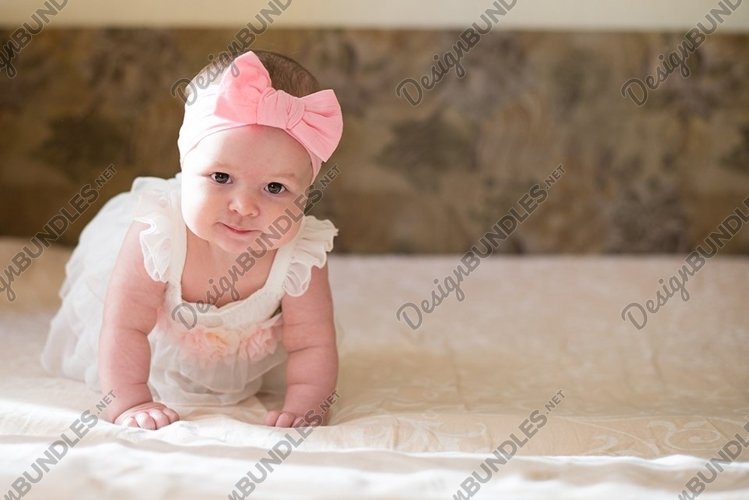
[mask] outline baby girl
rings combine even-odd
[[[342,134],[342,114],[333,90],[319,90],[316,79],[295,61],[274,53],[257,51],[241,54],[208,87],[202,86],[188,102],[178,141],[181,170],[173,179],[136,178],[130,191],[111,198],[84,230],[67,266],[61,293],[62,306],[53,319],[41,362],[48,372],[84,381],[91,389],[115,395],[106,417],[117,424],[155,430],[180,419],[170,405],[232,405],[255,394],[272,367],[285,368],[286,389],[283,407],[266,413],[265,425],[284,427],[309,424],[304,414],[317,409],[335,390],[338,362],[331,295],[325,259],[338,232],[331,222],[304,215],[307,193],[323,163],[333,154]],[[201,304],[224,277],[232,276],[232,294],[214,295],[215,304]],[[188,325],[172,312],[184,305],[194,305],[195,321]],[[193,80],[205,81],[206,67]]]

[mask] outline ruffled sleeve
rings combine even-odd
[[[324,267],[327,258],[327,254],[333,247],[333,239],[338,233],[338,229],[328,220],[320,220],[312,216],[305,216],[304,223],[295,240],[295,247],[292,253],[288,270],[283,285],[284,291],[292,296],[300,296],[306,292],[310,282],[312,266],[320,268]]]
[[[148,224],[149,228],[142,231],[139,238],[144,260],[145,269],[151,278],[156,281],[167,282],[170,260],[171,262],[174,219],[172,213],[174,209],[172,199],[175,186],[174,179],[166,180],[146,177],[136,179],[133,185],[132,191],[137,194],[138,199],[136,204],[134,220]]]

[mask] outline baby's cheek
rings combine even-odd
[[[186,207],[183,203],[182,210],[183,219],[188,229],[194,234],[206,240],[207,235],[205,234],[205,225],[200,215],[200,211],[195,209],[196,208],[189,203]]]
[[[183,219],[186,225],[191,231],[195,232],[195,221],[194,212],[189,204],[186,206],[183,202],[182,209],[182,213]]]

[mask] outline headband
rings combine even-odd
[[[327,161],[336,148],[341,138],[343,125],[341,109],[333,90],[327,89],[299,98],[282,91],[272,88],[269,74],[254,52],[246,52],[232,62],[239,71],[225,71],[217,85],[212,85],[201,91],[193,104],[185,104],[185,116],[179,133],[178,144],[181,164],[187,154],[204,138],[214,133],[233,128],[256,124],[283,129],[306,149],[311,159],[314,180],[323,161]]]

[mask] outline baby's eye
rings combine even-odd
[[[270,193],[275,194],[279,194],[285,190],[286,190],[285,186],[277,182],[272,182],[268,184],[266,188]]]
[[[211,178],[216,182],[220,184],[225,184],[229,181],[230,177],[229,174],[228,174],[221,172],[216,172],[212,174],[211,173]]]

